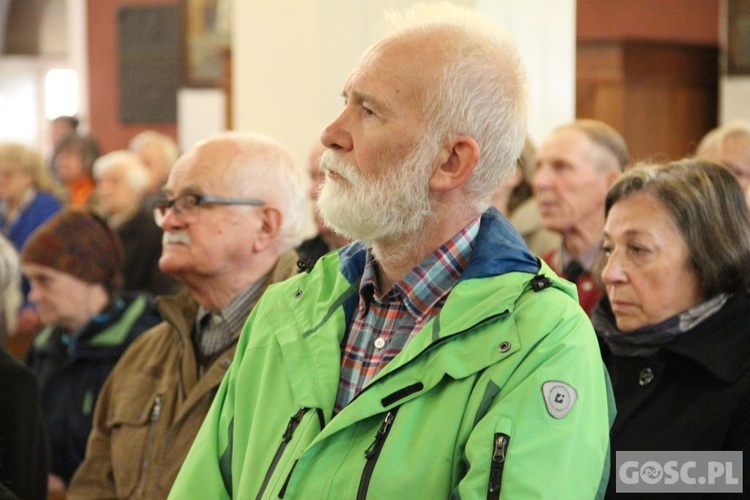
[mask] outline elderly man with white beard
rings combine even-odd
[[[317,204],[325,223],[355,242],[320,259],[310,270],[268,290],[245,325],[234,361],[170,493],[170,498],[496,498],[570,498],[594,498],[607,481],[609,413],[606,378],[592,328],[576,300],[575,289],[531,254],[516,231],[496,210],[487,208],[495,187],[512,173],[525,138],[526,83],[515,48],[490,23],[468,10],[442,3],[413,7],[393,33],[366,50],[345,83],[343,111],[322,133],[326,179]]]
[[[297,272],[297,255],[292,249],[299,243],[307,210],[304,183],[289,152],[271,139],[251,133],[223,133],[200,142],[178,160],[171,171],[161,197],[155,201],[154,218],[164,232],[160,268],[181,280],[187,290],[177,295],[157,298],[157,305],[165,321],[139,337],[116,365],[99,397],[85,459],[73,479],[67,498],[165,498],[232,360],[240,331],[255,303],[269,285],[282,280]]]

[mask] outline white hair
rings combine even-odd
[[[708,132],[702,139],[696,149],[696,156],[700,158],[712,158],[721,154],[724,144],[727,139],[741,138],[742,137],[750,138],[750,123],[743,120],[735,120],[725,125],[718,127]]]
[[[125,174],[125,178],[129,185],[139,193],[143,193],[147,190],[150,180],[149,172],[141,160],[136,154],[129,151],[119,150],[107,154],[98,158],[94,163],[93,170],[94,178],[99,181],[105,173],[114,170],[120,170]]]
[[[4,237],[0,234],[0,298],[0,330],[8,334],[14,331],[18,312],[22,303],[21,282],[21,276],[19,268],[19,257],[13,245]]]
[[[307,205],[308,201],[305,177],[296,164],[295,159],[291,152],[274,139],[258,133],[246,132],[227,132],[208,138],[225,138],[233,141],[242,151],[231,161],[231,167],[236,169],[235,180],[244,196],[251,196],[277,204],[282,214],[282,223],[278,238],[280,251],[284,252],[297,246],[302,240],[308,209]]]
[[[497,187],[513,173],[521,153],[526,135],[526,119],[528,95],[526,75],[515,45],[497,26],[474,11],[445,2],[416,5],[401,14],[393,13],[388,18],[391,38],[411,36],[431,36],[437,46],[433,48],[443,53],[446,61],[438,86],[426,90],[424,109],[427,120],[426,139],[439,142],[460,135],[468,135],[476,141],[480,149],[480,158],[465,187],[468,195],[478,210],[484,211]]]
[[[169,136],[153,130],[146,130],[134,136],[129,143],[129,149],[136,153],[140,148],[150,146],[157,148],[159,153],[159,158],[167,173],[175,163],[179,155],[179,149],[175,141]]]

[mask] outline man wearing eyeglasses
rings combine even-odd
[[[164,231],[160,268],[184,283],[186,290],[175,296],[160,297],[156,302],[165,321],[145,334],[123,356],[102,390],[95,412],[93,430],[88,443],[85,461],[76,473],[68,493],[70,498],[165,498],[234,355],[239,333],[253,306],[269,284],[285,279],[296,272],[297,255],[292,249],[299,243],[306,212],[306,191],[289,153],[276,142],[256,134],[225,133],[200,142],[176,161],[162,194],[154,203],[154,219]]]

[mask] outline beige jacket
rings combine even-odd
[[[101,392],[95,409],[92,432],[89,437],[85,459],[73,478],[68,493],[68,499],[146,498],[153,499],[166,498],[235,353],[236,342],[219,355],[201,377],[191,338],[198,305],[186,290],[176,295],[157,298],[157,305],[165,321],[140,336],[127,350],[112,372]],[[281,256],[271,274],[269,284],[284,280],[297,272],[297,254],[292,251]]]

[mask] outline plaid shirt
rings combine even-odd
[[[220,353],[236,339],[238,338],[250,312],[260,296],[262,290],[268,279],[268,275],[266,275],[232,299],[226,306],[219,311],[214,312],[200,305],[196,318],[194,333],[194,340],[200,365],[205,366],[211,362],[216,354]]]
[[[337,412],[347,405],[370,381],[373,377],[393,359],[428,321],[440,311],[450,291],[458,281],[470,257],[479,228],[479,216],[468,225],[404,276],[392,289],[382,296],[377,283],[377,263],[368,249],[367,256],[354,316],[350,324],[342,357],[342,365],[335,410]]]

